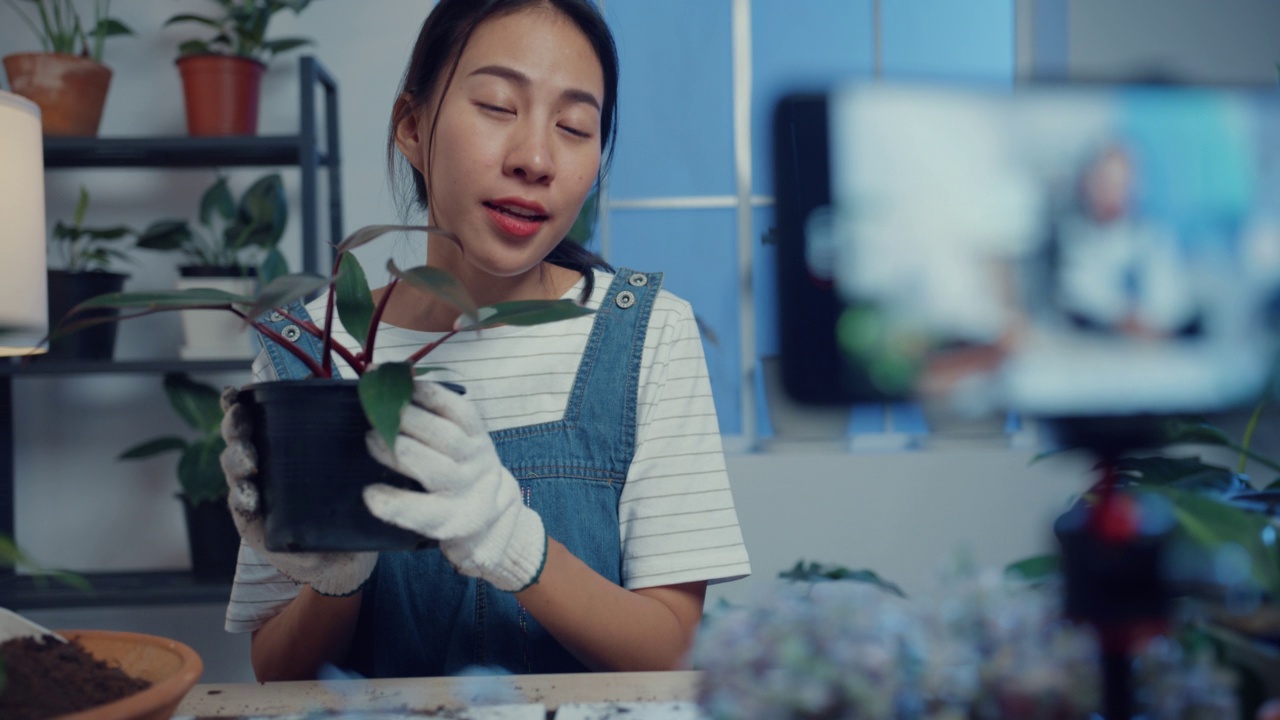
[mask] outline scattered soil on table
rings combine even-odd
[[[149,682],[131,677],[118,668],[97,659],[76,642],[63,642],[49,635],[39,638],[18,638],[0,644],[0,658],[6,678],[0,697],[0,718],[7,720],[39,720],[84,710],[126,697],[149,687]]]

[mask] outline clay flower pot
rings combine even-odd
[[[96,136],[98,131],[112,72],[106,65],[81,57],[63,53],[20,53],[3,57],[3,63],[13,92],[30,99],[41,108],[43,135],[48,136]]]
[[[176,61],[183,83],[188,132],[190,136],[227,136],[256,135],[261,79],[266,67],[262,62],[247,58],[210,54],[183,56]]]

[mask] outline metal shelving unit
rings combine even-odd
[[[332,253],[322,253],[326,239],[335,243],[342,238],[341,160],[339,149],[337,85],[330,74],[311,56],[300,58],[299,132],[295,135],[202,138],[188,137],[120,138],[49,138],[43,143],[46,170],[98,168],[179,168],[292,166],[299,168],[303,271],[315,273],[332,259]],[[0,568],[0,606],[16,609],[219,602],[228,598],[229,584],[198,582],[189,572],[81,573],[94,589],[87,593],[51,579],[39,579]],[[173,359],[112,362],[36,358],[0,363],[0,533],[13,538],[15,525],[14,483],[15,466],[13,384],[17,378],[29,376],[178,372],[201,373],[248,371],[249,361],[189,361]],[[324,215],[328,226],[327,238],[321,237],[320,171],[327,172]],[[324,93],[318,102],[317,91]]]

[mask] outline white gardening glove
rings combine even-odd
[[[280,553],[266,550],[264,539],[264,520],[259,510],[259,488],[253,479],[257,472],[257,454],[251,440],[251,426],[246,407],[236,402],[238,390],[228,386],[222,391],[221,404],[224,411],[220,432],[228,447],[220,454],[221,465],[229,487],[228,505],[243,541],[279,571],[294,581],[308,585],[321,594],[333,596],[351,595],[360,588],[372,572],[377,560],[377,552],[329,553]]]
[[[395,488],[381,483],[365,487],[364,498],[371,513],[383,521],[440,541],[440,550],[459,573],[485,580],[501,590],[517,592],[537,582],[546,558],[547,536],[540,516],[524,504],[518,482],[502,464],[481,419],[468,399],[436,383],[417,384],[412,401],[405,409],[393,454],[373,431],[367,437],[370,452],[377,461],[419,482],[427,493]]]

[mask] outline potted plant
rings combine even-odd
[[[179,267],[178,289],[215,288],[236,295],[253,295],[259,281],[266,283],[287,272],[287,264],[277,246],[288,221],[288,205],[280,175],[273,173],[262,177],[251,184],[237,201],[232,195],[225,177],[218,177],[203,195],[200,202],[197,228],[183,220],[166,219],[154,222],[139,235],[136,247],[147,250],[179,253],[184,260]],[[244,323],[231,315],[201,311],[182,312],[185,343],[180,352],[185,359],[226,359],[252,356]]]
[[[193,573],[198,580],[230,580],[234,575],[240,538],[225,502],[227,488],[218,459],[225,445],[219,429],[223,414],[219,402],[219,391],[212,386],[194,380],[185,374],[169,373],[164,376],[163,386],[170,405],[188,427],[201,435],[192,441],[174,434],[160,437],[132,446],[118,457],[122,460],[142,459],[169,452],[179,452],[177,475],[185,516]]]
[[[115,261],[127,259],[127,254],[118,246],[134,232],[127,226],[92,228],[83,225],[89,202],[88,191],[82,186],[71,225],[56,222],[50,237],[53,247],[52,264],[60,264],[63,269],[49,269],[47,274],[49,319],[54,323],[67,316],[72,309],[94,296],[120,292],[128,275],[111,271]],[[50,337],[49,357],[108,361],[113,356],[116,334],[115,323],[98,323],[73,333],[56,334]],[[104,319],[114,318],[119,311],[105,307],[92,310],[92,316]]]
[[[4,57],[3,62],[13,92],[29,98],[41,108],[43,133],[48,136],[96,136],[100,122],[112,72],[101,60],[106,37],[133,34],[131,29],[109,15],[110,0],[95,0],[93,27],[86,26],[72,0],[26,0],[37,12],[40,24],[15,0],[5,0],[40,40],[43,52],[10,54]]]
[[[189,40],[180,45],[177,63],[183,83],[188,132],[193,136],[256,135],[261,78],[266,68],[266,62],[277,54],[309,44],[309,39],[292,37],[268,40],[265,33],[274,14],[287,9],[299,14],[310,4],[311,0],[214,0],[222,12],[217,16],[182,13],[167,19],[165,26],[187,23],[203,25],[212,31],[213,36],[206,40]]]
[[[415,366],[436,347],[458,333],[506,325],[534,325],[593,313],[570,300],[512,301],[479,308],[459,282],[443,270],[425,265],[403,271],[389,260],[390,283],[377,305],[353,250],[392,230],[416,230],[449,236],[449,232],[436,228],[381,225],[361,228],[338,244],[330,278],[289,273],[266,284],[256,296],[239,296],[213,289],[122,293],[91,299],[75,309],[75,315],[102,308],[134,310],[132,317],[179,309],[219,309],[231,312],[254,327],[276,347],[297,357],[310,371],[310,377],[258,383],[239,394],[253,419],[254,443],[259,452],[257,479],[264,497],[267,548],[274,551],[338,551],[395,549],[423,546],[424,538],[374,519],[364,506],[361,493],[366,484],[387,483],[413,488],[412,481],[379,464],[368,453],[364,438],[372,428],[388,447],[394,446],[402,412],[412,396],[415,376],[437,369]],[[461,316],[455,329],[415,352],[404,361],[372,364],[377,329],[388,299],[402,285],[431,294],[459,310]],[[323,320],[318,323],[297,315],[301,300],[331,285]],[[332,341],[334,313],[359,345],[351,349]],[[93,318],[66,323],[58,332],[125,318]],[[335,355],[349,367],[359,379],[341,379],[334,364]],[[293,331],[287,335],[271,327],[273,315],[288,321]],[[315,343],[320,350],[318,360],[305,350],[303,343]]]

